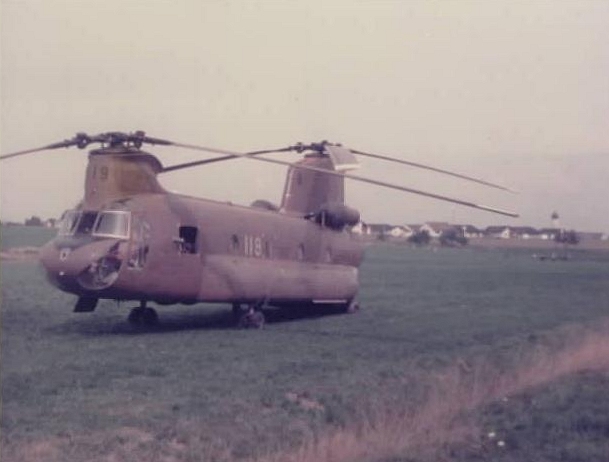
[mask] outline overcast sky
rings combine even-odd
[[[558,211],[564,227],[609,232],[609,1],[329,1],[80,0],[1,0],[1,150],[3,154],[69,138],[78,132],[145,130],[151,136],[231,150],[246,151],[328,139],[356,149],[393,156],[477,176],[519,190],[519,195],[504,193],[438,175],[364,159],[357,174],[520,212],[521,218],[511,219],[363,184],[348,183],[348,203],[361,211],[364,221],[400,224],[438,220],[481,225],[500,224],[549,226],[551,212]],[[22,221],[26,216],[57,217],[82,197],[86,152],[73,149],[46,152],[1,162],[1,219]],[[259,197],[279,202],[284,180],[284,168],[242,159],[217,165],[166,174],[161,181],[168,189],[203,197],[246,204]],[[151,147],[165,165],[195,159],[199,154],[169,148]],[[294,154],[283,154],[285,160],[297,160]]]

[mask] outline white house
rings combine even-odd
[[[470,238],[476,238],[484,236],[484,232],[476,227],[472,225],[468,224],[465,225],[456,225],[455,227],[461,230],[463,234],[463,236],[469,239]]]
[[[408,225],[404,225],[402,226],[393,226],[387,233],[390,237],[398,239],[406,239],[410,237],[414,232]]]
[[[508,239],[512,236],[511,230],[509,226],[490,226],[486,228],[485,233],[487,236],[497,238],[504,239]]]
[[[447,230],[456,227],[446,222],[427,222],[421,226],[419,231],[427,231],[427,232],[431,238],[439,238],[442,233]]]

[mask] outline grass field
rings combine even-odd
[[[3,251],[16,248],[32,246],[39,247],[51,239],[57,234],[57,230],[52,228],[21,226],[0,226],[0,250]]]
[[[354,315],[308,316],[269,312],[270,321],[262,331],[233,330],[229,310],[222,306],[159,307],[161,326],[151,331],[135,330],[125,321],[129,306],[104,301],[93,314],[72,314],[73,297],[51,288],[34,262],[2,262],[1,419],[1,461],[312,461],[609,461],[609,254],[579,251],[567,262],[535,262],[528,251],[459,249],[430,250],[384,245],[369,248],[361,273],[360,312]]]

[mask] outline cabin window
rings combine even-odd
[[[93,235],[98,236],[125,238],[129,238],[129,212],[119,211],[108,211],[100,213],[95,224]]]
[[[179,248],[181,253],[192,254],[197,254],[197,238],[198,230],[196,227],[188,226],[181,226],[179,229]]]

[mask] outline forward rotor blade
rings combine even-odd
[[[46,150],[50,150],[75,146],[81,149],[85,148],[92,143],[96,143],[107,144],[111,146],[115,144],[130,143],[138,148],[144,143],[160,145],[171,145],[172,142],[165,140],[146,136],[143,131],[138,131],[134,133],[110,132],[90,136],[84,133],[78,133],[73,138],[41,147],[8,154],[0,156],[1,160]]]
[[[50,144],[42,147],[26,150],[16,152],[0,156],[0,160],[8,159],[10,158],[43,151],[67,147],[71,146],[73,144],[72,140],[67,140],[62,142],[54,143]]]
[[[411,166],[436,172],[459,178],[487,186],[506,191],[514,193],[515,192],[506,187],[485,181],[480,179],[449,171],[414,162],[403,160],[381,155],[364,152],[356,150],[350,149],[354,154],[377,159]]]
[[[194,145],[177,143],[171,143],[175,146],[195,150],[222,154],[230,158],[235,158],[240,157],[274,164],[294,167],[306,170],[314,171],[335,176],[347,178],[362,182],[424,196],[439,200],[458,204],[464,206],[512,217],[518,217],[519,215],[515,213],[487,206],[448,197],[411,188],[404,187],[368,178],[315,167],[296,164],[284,161],[259,157],[254,157],[254,153],[239,153],[213,148]]]
[[[245,156],[255,156],[265,154],[280,152],[287,152],[293,149],[289,148],[282,148],[280,149],[274,149],[255,151],[248,152],[240,155],[230,154],[214,158],[180,164],[178,164],[163,168],[160,173],[164,173],[177,170],[182,169],[213,163],[234,159]],[[187,146],[180,146],[174,143],[173,145],[179,147],[185,147]],[[209,152],[215,152],[214,150]],[[193,147],[188,147],[190,149]]]

